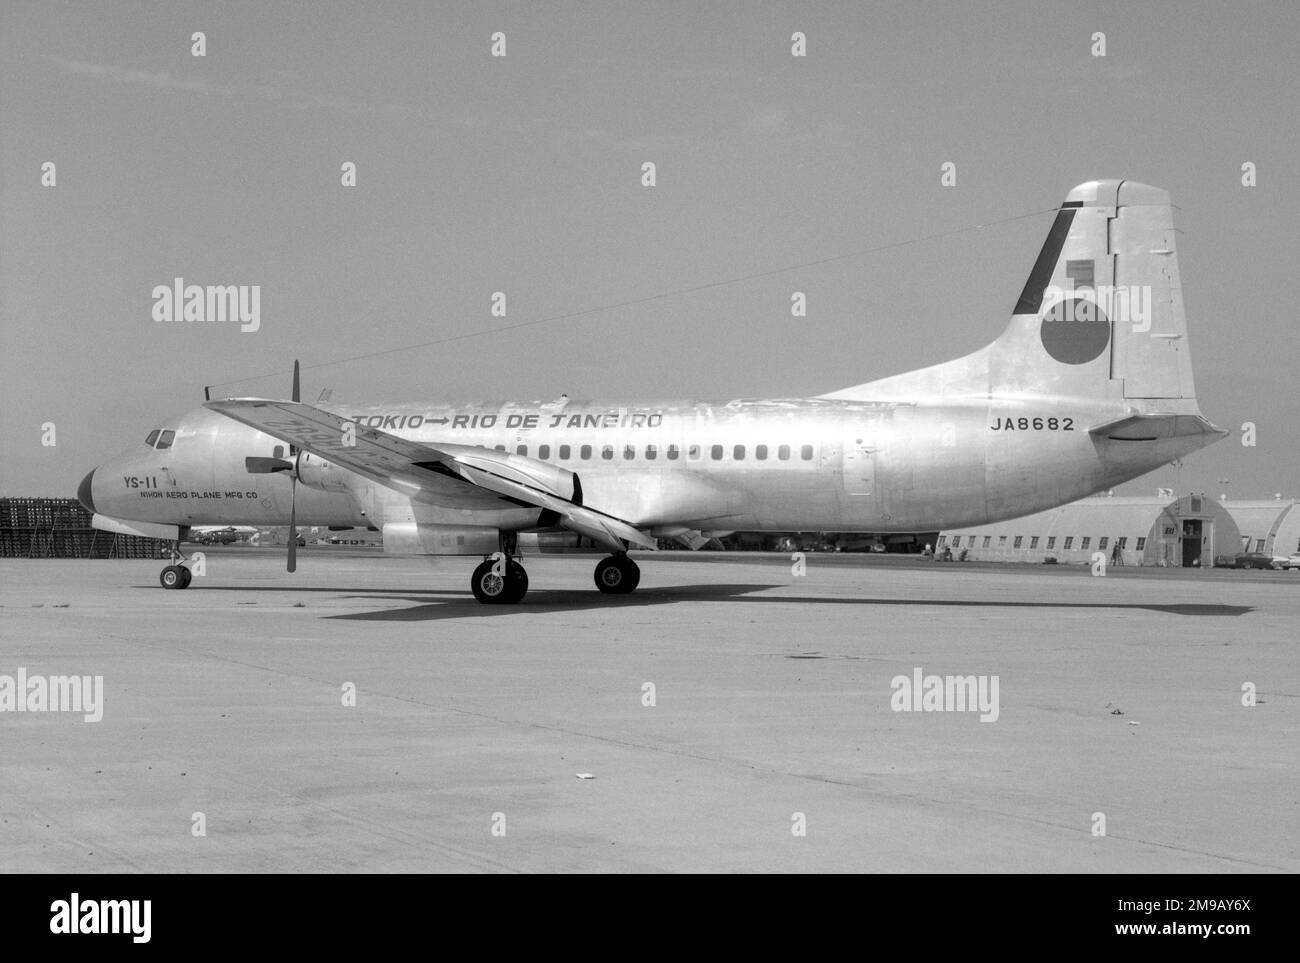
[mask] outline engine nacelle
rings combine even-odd
[[[487,555],[496,552],[499,546],[497,529],[480,526],[452,526],[410,522],[385,523],[382,529],[383,549],[385,554],[418,555]]]
[[[502,452],[485,450],[480,452],[458,452],[457,461],[471,468],[480,469],[529,487],[537,488],[582,505],[582,489],[577,475],[570,470],[531,458]]]
[[[324,491],[347,492],[351,490],[350,480],[356,476],[352,472],[308,452],[298,454],[296,470],[298,481],[307,487]]]

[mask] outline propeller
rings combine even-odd
[[[278,456],[284,451],[277,446],[274,457],[249,456],[245,458],[246,471],[251,474],[268,474],[285,473],[289,475],[291,496],[288,547],[287,571],[293,573],[296,569],[297,530],[296,525],[296,500],[298,448],[290,444],[288,461]],[[294,360],[291,399],[294,403],[300,403],[300,373],[299,362]]]
[[[291,483],[291,503],[288,544],[287,572],[292,573],[296,571],[296,553],[298,536],[296,525],[297,448],[291,444],[289,449],[290,461],[294,467],[290,475]],[[295,403],[300,403],[300,374],[299,361],[295,359],[293,368],[291,400]]]

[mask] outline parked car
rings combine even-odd
[[[1269,570],[1274,568],[1274,560],[1272,555],[1263,553],[1241,553],[1232,557],[1232,564],[1228,566],[1237,569],[1258,569]]]
[[[1281,567],[1288,570],[1296,571],[1300,571],[1300,552],[1292,554],[1283,560]]]

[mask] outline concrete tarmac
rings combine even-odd
[[[274,552],[235,546],[207,551],[207,573],[184,592],[159,588],[160,561],[0,561],[0,676],[102,675],[103,720],[68,712],[0,712],[0,868],[7,872],[449,871],[1288,872],[1300,871],[1299,573],[1113,569],[1102,579],[1082,568],[957,564],[810,553],[800,576],[787,555],[641,554],[642,586],[632,597],[600,596],[591,581],[596,556],[525,557],[533,588],[520,606],[480,607],[468,592],[472,558],[414,559],[306,548],[292,577]],[[925,674],[998,677],[998,719],[983,723],[977,711],[893,711],[891,680]],[[1254,683],[1258,704],[1243,707],[1243,684]]]

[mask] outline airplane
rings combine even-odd
[[[89,472],[77,493],[99,528],[174,540],[198,524],[359,526],[379,528],[387,552],[485,556],[471,575],[471,591],[484,604],[517,604],[529,588],[518,550],[520,533],[570,532],[610,552],[595,566],[594,581],[602,594],[630,594],[641,581],[632,550],[656,548],[656,538],[698,539],[735,531],[835,531],[881,536],[968,527],[1035,513],[1120,484],[1217,441],[1228,433],[1202,416],[1195,396],[1169,193],[1132,180],[1104,179],[1075,186],[1061,204],[1002,335],[983,348],[955,360],[808,398],[614,405],[575,401],[360,405],[300,402],[297,361],[289,399],[241,398],[215,399],[150,432],[144,443]],[[191,579],[176,549],[159,579],[165,588],[185,588]],[[288,540],[288,572],[296,568],[296,537]]]
[[[260,533],[255,526],[243,526],[195,525],[188,527],[187,538],[183,539],[201,544],[229,544],[239,541],[246,541],[256,542]]]

